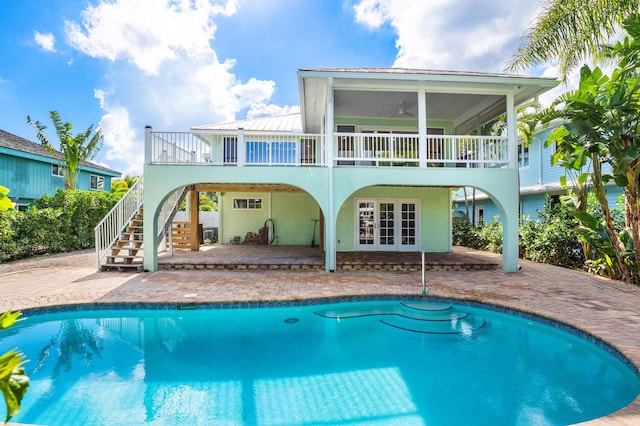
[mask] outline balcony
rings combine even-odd
[[[334,133],[332,143],[327,147],[325,135],[317,134],[254,132],[243,131],[209,134],[198,134],[187,132],[158,132],[149,130],[146,139],[146,163],[157,165],[263,166],[322,167],[405,167],[433,168],[444,167],[485,168],[508,167],[509,158],[507,137],[497,136],[423,135],[411,134],[340,133]]]

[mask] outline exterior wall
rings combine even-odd
[[[303,193],[274,193],[272,197],[272,216],[275,228],[275,239],[274,244],[279,245],[310,245],[313,237],[314,224],[313,220],[319,220],[320,212],[318,205],[309,194]],[[319,225],[316,225],[315,234],[315,241],[317,245],[320,237],[320,232]]]
[[[558,183],[561,176],[565,176],[565,169],[551,164],[551,158],[554,152],[553,146],[548,147],[544,147],[546,139],[555,128],[551,128],[543,130],[535,135],[529,147],[529,165],[524,167],[519,167],[520,177],[520,186],[524,187],[548,183]]]
[[[10,189],[9,195],[13,202],[21,204],[28,204],[46,194],[52,195],[59,189],[64,189],[63,177],[52,175],[52,164],[58,164],[52,159],[34,155],[22,156],[10,155],[6,153],[0,153],[0,184]],[[90,190],[90,174],[104,177],[104,191],[110,191],[112,176],[98,169],[89,168],[85,165],[78,176],[77,189],[84,190]]]
[[[268,219],[272,219],[275,229],[275,238],[272,245],[310,245],[313,235],[313,219],[319,219],[319,206],[308,193],[243,193],[226,193],[219,198],[223,198],[221,213],[223,220],[223,225],[219,232],[221,236],[220,243],[226,243],[228,239],[239,236],[243,239],[247,232],[256,232],[263,226]],[[233,209],[233,198],[262,198],[263,209],[254,210],[241,210]],[[316,226],[316,242],[319,242],[319,227]]]
[[[420,250],[430,252],[451,252],[450,227],[450,191],[446,188],[409,188],[367,187],[358,191],[341,206],[336,222],[337,238],[336,251],[352,251],[356,250],[355,244],[356,234],[355,199],[363,198],[368,199],[418,199],[420,208],[419,234],[420,238]]]
[[[28,204],[46,194],[55,194],[56,190],[65,188],[62,176],[55,176],[51,174],[51,164],[57,164],[52,160],[44,157],[30,158],[0,153],[0,184],[10,189],[9,195],[12,201],[21,204]],[[77,189],[90,190],[90,175],[94,175],[104,177],[104,191],[111,191],[111,175],[97,169],[87,168],[85,165],[78,178]]]
[[[365,130],[391,128],[396,129],[406,127],[408,131],[417,131],[418,127],[418,119],[377,119],[369,118],[347,117],[335,117],[334,122],[335,126],[340,125],[356,125],[356,132],[357,132],[363,129]],[[454,134],[454,123],[450,121],[440,120],[427,120],[427,128],[445,128],[445,134]]]
[[[53,194],[59,188],[63,188],[63,178],[59,176],[53,176],[51,173],[51,163],[42,161],[4,154],[0,154],[0,184],[10,189],[10,198],[15,202],[22,204],[26,204],[31,202],[35,199],[41,197],[45,194]]]

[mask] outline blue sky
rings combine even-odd
[[[26,115],[50,125],[49,110],[56,110],[80,132],[90,124],[101,127],[105,135],[105,145],[94,161],[127,174],[142,173],[145,123],[157,130],[185,131],[194,126],[298,110],[296,71],[300,68],[328,67],[394,67],[501,72],[509,55],[517,48],[520,37],[535,15],[540,2],[523,0],[294,0],[37,0],[3,2],[0,32],[0,128],[36,142],[35,132],[26,122]],[[555,76],[553,64],[528,71],[533,75]]]

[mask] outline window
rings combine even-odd
[[[51,175],[53,176],[57,176],[61,177],[63,176],[62,169],[59,164],[51,164]]]
[[[233,136],[229,137],[223,137],[223,148],[224,164],[237,164],[237,137]]]
[[[248,141],[246,144],[246,164],[295,164],[297,160],[296,157],[296,142],[284,142],[276,141],[272,142]]]
[[[262,198],[233,198],[233,210],[262,210]]]
[[[90,189],[93,190],[104,190],[104,177],[95,175],[90,175]]]
[[[476,213],[475,224],[476,226],[480,226],[484,224],[484,207],[482,206],[477,206],[476,209]]]
[[[521,168],[530,166],[529,165],[529,146],[523,143],[518,145],[518,164]]]

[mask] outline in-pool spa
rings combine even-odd
[[[134,425],[147,424],[178,425],[362,425],[569,424],[604,416],[629,404],[640,392],[638,372],[615,351],[531,319],[469,306],[406,300],[271,307],[182,310],[170,309],[72,311],[26,315],[27,319],[0,334],[0,353],[17,346],[30,359],[25,367],[32,382],[15,422],[54,425]]]

